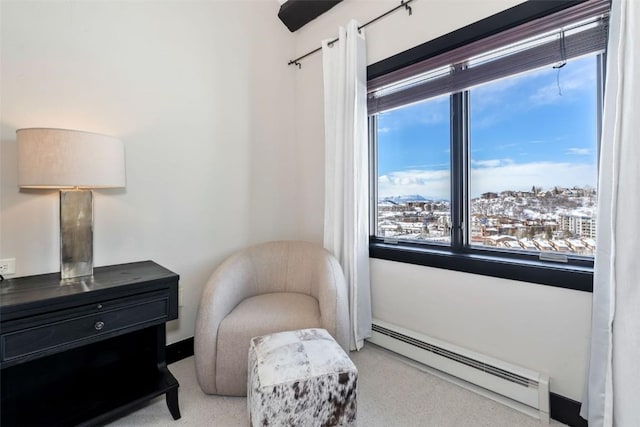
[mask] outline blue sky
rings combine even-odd
[[[556,186],[573,187],[596,186],[596,59],[592,56],[571,61],[558,71],[550,67],[515,77],[492,82],[471,90],[471,194],[473,198],[486,191],[529,190],[533,185],[547,189]],[[378,118],[378,175],[379,197],[414,194],[441,199],[449,199],[449,96],[444,96],[381,114]]]

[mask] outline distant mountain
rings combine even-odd
[[[378,202],[389,202],[397,204],[412,202],[432,202],[436,200],[432,199],[428,199],[420,195],[411,195],[391,196],[383,198]]]

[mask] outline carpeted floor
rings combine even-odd
[[[442,427],[446,426],[457,427],[538,427],[542,425],[540,421],[414,367],[392,353],[368,343],[362,351],[349,354],[359,370],[358,387],[358,427],[399,427],[403,426]],[[180,407],[182,415],[181,420],[173,421],[163,398],[158,398],[135,412],[114,422],[109,426],[164,426],[171,427],[187,426],[200,427],[208,426],[225,427],[248,426],[246,398],[213,396],[203,394],[195,378],[193,356],[170,365],[170,369],[180,384]],[[551,426],[564,425],[552,420]]]

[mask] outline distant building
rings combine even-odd
[[[531,251],[533,251],[537,250],[537,248],[534,243],[533,241],[526,239],[521,239],[520,238],[519,243],[522,248],[523,249]]]
[[[541,251],[551,251],[554,249],[553,248],[550,243],[546,240],[541,240],[537,239],[533,241],[534,245]]]
[[[595,253],[596,219],[592,215],[596,190],[589,188],[569,188],[557,187],[544,191],[534,185],[529,192],[520,189],[498,192],[486,192],[471,200],[469,215],[469,237],[471,245],[481,245],[515,250],[571,253],[579,255],[591,256]],[[432,242],[451,242],[451,205],[449,201],[428,199],[419,195],[389,197],[379,200],[377,209],[378,235],[382,237],[392,237],[407,240],[420,240]]]
[[[582,241],[582,242],[588,250],[593,251],[595,251],[596,247],[596,242],[594,238],[584,238],[580,240]]]
[[[385,201],[380,201],[378,204],[378,211],[381,212],[400,212],[405,211],[406,207],[393,201],[389,200],[383,200]]]
[[[558,220],[559,230],[562,231],[567,231],[573,234],[574,237],[589,238],[595,239],[596,235],[596,218],[584,215],[568,215],[564,214],[559,216]]]
[[[495,236],[488,236],[484,238],[484,245],[489,246],[496,246],[507,247],[505,242],[513,242],[517,244],[517,240],[515,237],[506,235],[497,235]]]
[[[561,252],[566,252],[570,251],[570,249],[568,245],[564,241],[558,240],[552,240],[550,243],[554,250]]]
[[[569,239],[565,241],[573,253],[583,254],[587,252],[587,250],[586,246],[581,240],[575,239]]]
[[[510,240],[506,240],[499,243],[498,246],[500,246],[511,249],[521,249],[521,247],[517,240],[512,241]]]

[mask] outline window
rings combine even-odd
[[[449,118],[450,104],[448,96],[439,96],[387,113],[379,114],[377,121],[378,175],[377,236],[401,238],[407,240],[422,240],[433,244],[450,243],[451,215],[449,196],[451,192],[451,181],[450,176],[451,164],[449,152],[450,140]]]
[[[446,36],[457,47],[419,61],[409,60],[411,64],[394,70],[369,79],[370,138],[372,151],[372,221],[371,256],[590,291],[595,247],[598,145],[603,87],[603,56],[606,45],[608,2],[594,0],[552,11],[535,12],[545,16],[468,43],[460,43],[460,33]],[[532,4],[507,10],[506,15],[531,14]]]

